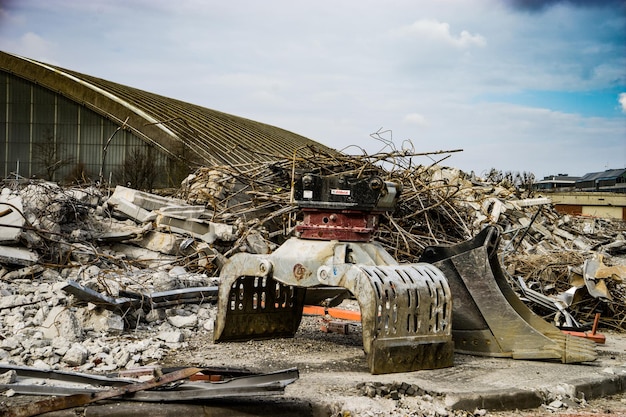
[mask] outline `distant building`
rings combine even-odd
[[[626,168],[620,169],[612,169],[601,172],[595,172],[586,174],[576,181],[575,187],[576,191],[599,192],[603,192],[626,193]]]
[[[567,174],[558,174],[544,177],[543,180],[538,181],[533,184],[533,189],[541,191],[570,191],[574,189],[576,181],[580,179],[580,177],[570,176]]]
[[[138,188],[149,188],[161,186],[179,186],[182,179],[199,166],[227,165],[244,168],[246,164],[275,161],[277,157],[292,157],[297,150],[299,156],[311,157],[313,148],[331,153],[336,151],[310,139],[277,127],[159,95],[73,71],[0,51],[0,179],[11,176],[59,181],[103,180]]]
[[[561,213],[566,214],[626,220],[626,169],[613,169],[600,172],[588,173],[581,177],[574,177],[563,174],[548,176],[534,184],[532,188],[550,198],[556,210]]]
[[[557,211],[564,214],[588,216],[592,217],[617,219],[626,220],[626,194],[616,193],[575,191],[571,192],[553,193],[548,196],[551,200],[554,207]]]

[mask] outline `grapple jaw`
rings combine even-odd
[[[423,264],[369,266],[357,264],[328,267],[321,267],[318,271],[318,277],[321,283],[347,288],[356,298],[360,305],[363,334],[363,343],[371,373],[379,374],[441,368],[453,365],[453,343],[451,337],[451,321],[452,305],[449,287],[442,273],[431,265]]]
[[[592,361],[598,358],[594,342],[562,333],[559,329],[533,313],[517,296],[509,284],[502,270],[497,254],[500,235],[497,227],[491,226],[486,228],[473,239],[453,246],[433,246],[425,249],[419,261],[433,264],[445,274],[453,296],[453,326],[452,331],[456,351],[473,354],[489,356],[510,357],[517,359],[557,359],[564,363],[572,363]]]
[[[300,323],[306,288],[319,284],[347,288],[359,302],[363,335],[363,346],[371,373],[378,374],[450,367],[453,361],[453,344],[451,336],[452,305],[450,291],[444,276],[437,268],[427,264],[384,264],[395,262],[381,247],[373,243],[324,241],[308,241],[292,238],[271,255],[237,254],[231,258],[222,271],[214,338],[216,342],[258,339],[294,336]]]
[[[214,336],[216,341],[244,341],[254,339],[262,339],[286,337],[293,337],[299,326],[301,321],[306,289],[282,284],[270,277],[236,276],[230,284],[224,283],[220,288],[220,293],[218,297],[218,318],[215,323]]]

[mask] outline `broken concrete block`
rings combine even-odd
[[[129,362],[131,358],[131,354],[127,350],[122,348],[119,352],[115,353],[113,356],[113,358],[118,367],[121,368],[125,367],[128,362]]]
[[[181,200],[163,197],[148,193],[120,186],[117,186],[113,194],[107,201],[107,205],[135,220],[141,223],[153,220],[155,215],[154,211],[165,207],[172,206],[174,211],[178,208],[186,208],[187,204]],[[204,207],[197,207],[191,210],[195,213],[200,213],[204,211]]]
[[[34,361],[32,366],[35,368],[42,370],[51,370],[52,368],[51,366],[42,360],[40,359],[38,359]]]
[[[212,331],[214,330],[214,326],[215,324],[213,319],[212,319],[204,321],[202,327],[207,331]]]
[[[6,188],[2,190],[0,197],[0,242],[17,242],[19,239],[26,220],[22,214],[23,212],[22,200],[20,196],[12,193]]]
[[[21,347],[21,343],[14,337],[7,337],[0,343],[0,347],[5,350],[10,351],[17,349]]]
[[[41,265],[34,265],[12,271],[4,275],[2,279],[9,281],[15,279],[26,277],[32,278],[36,275],[42,272],[45,268]]]
[[[192,328],[196,327],[198,323],[198,319],[197,315],[194,314],[187,316],[178,315],[168,316],[167,321],[173,326],[177,328]]]
[[[63,337],[71,341],[81,340],[83,337],[83,330],[75,314],[70,310],[62,306],[56,306],[50,310],[40,329],[42,332],[44,337],[48,339],[53,339],[56,337]]]
[[[137,246],[122,244],[115,244],[110,247],[111,250],[122,254],[129,259],[143,261],[148,264],[148,267],[153,268],[157,268],[164,264],[170,264],[177,259],[176,257],[137,247]]]
[[[62,361],[66,364],[70,366],[79,366],[83,365],[86,361],[89,355],[89,351],[82,345],[78,343],[73,343],[62,359]]]
[[[56,337],[50,342],[50,346],[55,354],[61,356],[65,356],[65,355],[72,345],[72,343],[68,340],[62,337]]]
[[[8,308],[11,308],[27,304],[29,302],[28,298],[24,295],[18,294],[13,295],[7,295],[0,297],[0,310]]]
[[[547,205],[552,203],[551,199],[549,198],[542,197],[540,198],[531,198],[520,200],[514,200],[510,201],[511,203],[516,205],[519,207],[528,207],[542,205]]]
[[[153,283],[155,291],[159,292],[172,290],[177,288],[178,281],[176,277],[171,275],[165,271],[159,271],[154,274],[153,279]]]
[[[132,199],[128,200],[139,206],[147,210],[151,211],[158,210],[162,208],[170,206],[177,207],[182,207],[188,205],[182,200],[173,198],[165,197],[160,196],[136,190],[130,190],[130,194],[132,194]],[[128,190],[125,191],[128,193]]]
[[[115,194],[107,200],[107,205],[112,208],[114,212],[118,212],[140,223],[152,221],[156,218],[156,213],[146,210],[126,200],[116,197],[115,198]]]
[[[179,253],[181,244],[184,240],[182,236],[174,235],[170,233],[152,231],[145,234],[142,239],[134,242],[139,246],[149,250],[169,255],[175,255]]]
[[[148,323],[152,323],[165,320],[166,316],[165,313],[166,312],[161,309],[154,309],[149,311],[147,315],[146,314],[145,319]]]
[[[176,233],[191,235],[208,243],[213,243],[217,240],[228,241],[234,241],[237,237],[237,230],[235,226],[218,223],[215,223],[199,219],[185,219],[162,215],[159,215],[156,220],[158,226]]]
[[[571,241],[575,240],[577,238],[573,234],[557,227],[556,226],[553,230],[553,233],[556,235]]]
[[[158,209],[159,213],[164,215],[169,216],[180,218],[201,218],[209,216],[210,214],[204,206],[166,206]]]
[[[183,341],[184,340],[184,336],[182,332],[178,331],[163,331],[156,335],[157,339],[161,340],[167,343],[178,343]]]
[[[33,265],[39,262],[39,256],[34,252],[28,249],[18,247],[4,246],[0,246],[0,264],[15,265]]]
[[[484,201],[483,206],[483,210],[485,213],[489,212],[489,217],[491,222],[497,223],[500,218],[501,213],[505,210],[503,203],[499,200],[495,198],[489,198]]]
[[[87,328],[91,328],[95,331],[99,332],[103,332],[111,334],[121,334],[124,330],[124,321],[121,316],[108,310],[100,309],[91,310],[87,309],[83,309],[83,314],[82,318],[83,322],[83,327]]]
[[[248,248],[248,252],[254,254],[269,254],[271,251],[271,249],[267,242],[259,232],[253,231],[246,236],[246,244]]]
[[[1,374],[0,375],[0,384],[4,385],[8,384],[12,384],[16,382],[17,380],[17,372],[14,370],[10,370],[6,372]]]

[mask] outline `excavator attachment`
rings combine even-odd
[[[427,264],[398,265],[378,244],[363,242],[316,241],[291,238],[270,255],[237,254],[231,257],[222,270],[218,301],[218,313],[214,330],[214,342],[251,340],[294,336],[301,320],[306,288],[322,285],[345,288],[352,293],[359,303],[363,335],[363,346],[371,374],[379,374],[440,368],[452,366],[454,346],[451,335],[452,304],[450,290],[443,274],[434,266]]]
[[[439,270],[427,264],[393,265],[370,266],[359,264],[353,265],[345,264],[341,266],[323,266],[318,271],[318,278],[322,283],[344,287],[354,294],[360,306],[364,349],[368,356],[368,363],[373,374],[400,372],[447,367],[453,365],[453,343],[451,339],[451,317],[452,309],[450,291],[446,280]]]
[[[218,301],[223,300],[219,304],[215,333],[215,341],[244,341],[254,339],[261,339],[287,337],[293,337],[299,326],[302,316],[306,289],[285,285],[267,276],[260,277],[250,276],[233,276],[233,282],[229,285],[224,281],[221,287]]]
[[[429,263],[440,269],[447,279],[453,297],[453,320],[452,331],[456,352],[499,357],[511,357],[515,359],[557,359],[564,363],[574,363],[592,361],[598,358],[594,342],[566,334],[531,311],[517,296],[507,281],[498,259],[497,252],[500,236],[498,229],[494,226],[489,226],[471,240],[452,246],[432,246],[425,249],[419,261]]]
[[[447,367],[452,365],[454,345],[451,334],[452,303],[449,286],[444,276],[436,267],[426,264],[401,265],[378,244],[371,242],[371,234],[377,228],[379,214],[394,207],[399,191],[397,184],[384,182],[380,177],[361,178],[306,174],[296,183],[295,198],[304,212],[304,220],[297,228],[299,236],[290,238],[271,254],[263,255],[240,253],[232,256],[222,268],[214,335],[215,342],[294,336],[301,320],[307,288],[326,286],[348,289],[360,305],[364,347],[370,372],[377,374]]]

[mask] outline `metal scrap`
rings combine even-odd
[[[177,384],[162,386],[157,390],[142,388],[141,392],[136,392],[132,395],[124,395],[121,399],[128,401],[167,402],[178,402],[235,397],[261,396],[282,394],[286,386],[298,380],[299,374],[297,367],[265,373],[255,372],[239,368],[211,368],[183,368],[189,379]],[[140,378],[98,375],[64,371],[48,371],[30,367],[25,367],[2,364],[0,368],[0,374],[13,373],[13,380],[0,382],[0,390],[11,389],[18,394],[37,395],[70,396],[74,394],[91,395],[105,393],[112,389],[120,389],[129,385],[142,382]],[[157,376],[164,385],[173,381],[167,381],[167,376],[177,371],[180,377],[180,369],[164,369],[165,376]],[[130,375],[133,369],[119,373],[125,375]]]
[[[189,303],[216,302],[218,290],[217,286],[194,287],[157,292],[146,294],[139,294],[126,291],[126,297],[112,297],[83,286],[74,281],[68,281],[62,290],[74,296],[83,303],[92,303],[108,310],[121,311],[125,311],[131,308],[137,309],[142,308],[146,310],[161,308],[165,308],[174,305]]]
[[[9,408],[2,414],[8,417],[29,417],[39,415],[44,413],[66,409],[85,405],[102,400],[126,395],[140,391],[158,387],[187,378],[199,372],[200,368],[185,368],[147,381],[130,384],[119,387],[115,387],[105,390],[88,393],[73,394],[65,397],[53,397],[23,405],[17,405]]]

